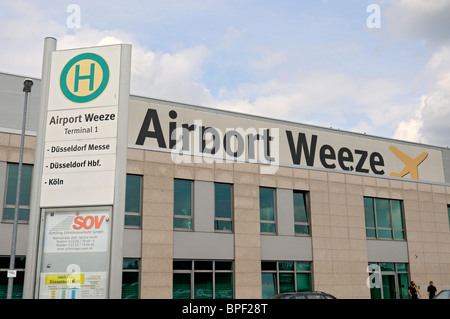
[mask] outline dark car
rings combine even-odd
[[[445,289],[447,290],[443,290],[438,293],[433,299],[450,299],[450,289]]]
[[[290,292],[280,293],[273,296],[268,299],[337,299],[334,296],[324,292],[317,291],[315,292]]]

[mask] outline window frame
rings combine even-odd
[[[365,196],[364,197],[364,213],[365,223],[366,237],[367,239],[386,240],[405,241],[407,240],[406,236],[405,217],[403,200],[399,199],[394,199]],[[389,219],[390,227],[379,226],[379,220],[377,210],[377,201],[388,201],[389,209]],[[394,201],[399,203],[401,218],[402,228],[396,228],[395,226],[393,212],[393,206],[392,204]],[[374,216],[370,216],[375,226],[367,226],[367,220],[368,220],[365,200],[371,200],[371,208]],[[384,231],[390,231],[391,235],[390,238],[379,234]],[[396,236],[396,232],[402,232],[403,236],[400,238]],[[375,236],[369,236],[368,233],[370,231],[374,231]]]
[[[194,231],[194,181],[188,179],[174,178],[174,184],[173,205],[173,229],[179,231]],[[175,183],[176,181],[180,181],[189,182],[190,184],[190,215],[180,215],[175,213],[175,204],[176,200],[175,195],[176,197],[175,190]],[[175,224],[175,220],[177,219],[182,220],[180,219],[190,220],[190,226],[189,228],[185,227],[176,227]]]
[[[274,283],[274,294],[285,292],[279,289],[281,288],[280,281],[280,275],[285,275],[292,274],[294,281],[294,287],[293,291],[297,292],[302,291],[314,291],[313,284],[314,286],[313,277],[313,270],[312,261],[298,260],[293,261],[293,260],[276,261],[270,260],[262,260],[261,263],[261,278],[265,274],[271,274],[273,278],[275,274]],[[310,285],[309,290],[299,290],[298,283],[298,274],[308,274],[309,276]],[[285,263],[293,263],[293,269],[282,269],[279,265]],[[297,267],[299,263],[308,264],[310,270],[298,269]],[[271,264],[275,264],[275,267],[266,267]],[[264,294],[264,291],[261,292]]]
[[[124,226],[125,228],[136,229],[141,229],[142,227],[142,220],[143,200],[143,177],[142,175],[134,174],[128,174],[127,173],[126,178],[133,176],[134,177],[139,177],[139,207],[138,212],[131,212],[126,210],[127,195],[127,191],[126,189],[125,206],[125,210],[124,214],[125,214],[124,218],[125,218],[124,222]],[[134,216],[139,217],[139,225],[128,225],[126,222],[126,217],[129,216]]]
[[[7,162],[5,183],[4,192],[4,196],[2,209],[1,216],[1,222],[6,223],[13,223],[14,219],[15,201],[12,203],[7,203],[8,195],[8,189],[10,189],[9,185],[10,179],[10,170],[12,166],[17,166],[17,173],[18,169],[19,163]],[[29,194],[28,201],[28,205],[23,205],[19,203],[19,216],[18,223],[23,224],[29,224],[30,213],[31,205],[30,207],[31,193],[31,187],[33,175],[34,165],[32,164],[27,164],[23,163],[22,166],[22,177],[21,175],[22,182],[24,178],[28,178],[24,176],[24,167],[28,167],[31,169],[29,178],[30,180],[30,185],[28,193]],[[5,219],[5,209],[13,209],[13,219]],[[26,215],[28,215],[26,219],[21,218],[21,211],[25,210],[27,211]],[[14,189],[14,194],[17,189],[17,176],[15,177],[16,181],[15,185],[12,185]],[[20,203],[24,200],[22,189],[21,191]],[[20,184],[23,188],[23,183]]]
[[[296,236],[305,236],[310,237],[311,235],[310,215],[309,198],[309,192],[307,191],[297,190],[293,190],[293,197],[294,219],[294,232]],[[306,222],[296,221],[295,206],[295,194],[302,194],[304,202],[306,218],[307,220]],[[297,227],[295,226],[306,226],[307,228],[307,233],[297,232]]]
[[[233,232],[234,206],[234,189],[233,184],[215,182],[214,185],[214,231],[216,232],[220,232],[229,233]],[[230,217],[218,217],[216,214],[217,205],[216,190],[216,186],[218,186],[219,185],[225,185],[230,187]],[[230,229],[218,229],[217,226],[217,222],[229,222],[230,224]]]
[[[141,284],[140,286],[141,274],[140,270],[141,268],[141,259],[139,258],[123,258],[122,277],[122,287],[123,285],[123,279],[124,273],[137,273],[138,279],[137,281],[138,283],[137,299],[140,299],[140,292]],[[132,260],[137,261],[137,268],[129,268],[123,267],[127,264],[126,263],[127,260],[134,261]],[[125,299],[123,298],[124,296],[124,291],[122,288],[122,292],[121,299]],[[133,298],[125,298],[126,299],[135,299]]]
[[[234,299],[235,288],[234,261],[232,260],[222,260],[200,259],[173,259],[173,278],[177,274],[182,274],[189,275],[189,298],[186,299]],[[204,274],[211,274],[211,289],[212,287],[211,296],[213,298],[196,298],[196,275],[200,276]],[[217,298],[216,284],[217,274],[231,274],[231,296],[228,296],[228,298]],[[217,263],[229,263],[232,269],[218,269]],[[175,265],[176,262],[183,262],[186,264],[190,264],[190,268],[176,268]],[[211,263],[211,268],[205,269],[207,268],[198,267],[196,266],[201,263],[205,264],[207,263]],[[172,287],[172,298],[176,299],[173,293],[174,288],[174,284]]]
[[[277,189],[272,187],[259,186],[259,198],[260,220],[260,234],[269,235],[276,235],[277,233]],[[262,220],[261,194],[261,189],[272,190],[273,198],[273,220],[263,219]],[[266,225],[273,225],[275,230],[271,231],[263,231],[262,228],[263,224]]]

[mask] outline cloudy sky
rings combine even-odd
[[[131,94],[246,113],[357,132],[442,146],[450,146],[450,0],[169,0],[99,0],[93,1],[77,0],[0,0],[0,72],[40,78],[44,38],[49,36],[57,38],[57,49],[64,49],[118,43],[131,43],[133,48]]]

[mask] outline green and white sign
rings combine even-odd
[[[78,55],[69,60],[62,70],[60,77],[60,85],[61,91],[66,98],[72,102],[79,103],[87,103],[99,97],[105,90],[108,84],[110,76],[109,66],[105,59],[99,55],[91,52],[86,52]],[[81,73],[82,69],[87,71],[87,73]]]

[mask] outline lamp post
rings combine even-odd
[[[29,94],[33,85],[33,81],[30,79],[26,79],[23,84],[23,92],[25,92],[24,108],[22,125],[21,140],[19,160],[18,174],[17,179],[16,198],[14,216],[13,229],[11,247],[10,264],[8,274],[7,299],[12,299],[13,283],[15,275],[14,266],[15,268],[16,246],[17,232],[18,224],[18,220],[20,200],[21,175],[22,171],[23,154],[25,133],[27,113],[27,109]]]

